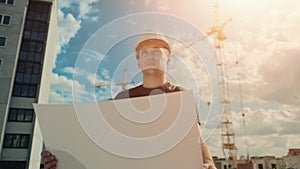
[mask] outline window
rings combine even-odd
[[[26,97],[35,98],[37,94],[37,85],[20,84],[16,84],[14,85],[13,96],[20,97]],[[28,76],[26,76],[26,77],[23,79],[28,80],[26,79],[25,78],[28,78]]]
[[[33,52],[21,52],[21,53],[18,65],[15,79],[15,83],[13,91],[13,96],[30,97],[36,97],[38,85],[40,81],[41,68],[41,64],[39,59],[36,59],[37,55]]]
[[[48,22],[51,11],[51,7],[52,3],[46,2],[33,1],[29,1],[29,2],[23,36],[19,57],[17,70],[14,83],[13,96],[20,97],[29,97],[33,98],[37,97],[38,93],[39,85],[41,77],[42,65],[43,58],[44,54],[47,37],[49,22]]]
[[[13,122],[32,122],[33,118],[34,111],[32,110],[34,109],[23,109],[15,108],[11,108],[9,112],[9,114],[8,121]]]
[[[44,42],[42,41],[46,40],[47,26],[47,24],[43,22],[39,21],[31,20],[27,20],[25,25],[24,38],[26,39],[39,40],[37,41]]]
[[[19,61],[19,64],[17,69],[16,82],[23,83],[33,84],[37,84],[39,83],[39,79],[41,70],[41,65],[39,63],[35,63],[25,62]],[[33,59],[32,57],[31,59]]]
[[[3,36],[0,35],[0,47],[5,47],[6,43],[7,37]]]
[[[5,134],[4,143],[4,148],[29,148],[29,143],[30,135],[28,134]]]
[[[11,6],[14,2],[14,0],[0,0],[0,3],[11,4]]]
[[[25,169],[26,167],[26,161],[1,161],[0,164],[0,169]]]
[[[7,4],[13,4],[14,2],[14,0],[7,0]]]
[[[7,15],[5,15],[3,19],[3,20],[2,24],[7,25],[11,24],[10,23],[10,19],[11,17]]]
[[[10,25],[10,20],[11,16],[3,14],[0,14],[0,25]]]
[[[22,51],[27,52],[31,52],[32,56],[35,53],[42,53],[44,46],[45,45],[41,42],[33,41],[30,41],[26,40],[22,42],[22,48],[21,46]],[[26,33],[25,31],[24,36],[24,37],[28,37],[30,39],[37,40],[38,36],[39,35],[35,32],[30,32]]]

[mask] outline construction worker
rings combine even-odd
[[[143,84],[125,91],[120,92],[114,99],[120,99],[131,98],[135,97],[148,96],[154,94],[168,93],[173,92],[181,91],[184,89],[182,87],[172,84],[166,80],[166,68],[170,61],[171,53],[171,48],[168,42],[165,37],[161,34],[155,31],[149,31],[140,36],[140,40],[137,44],[135,50],[139,69],[141,69],[143,77]],[[202,141],[201,145],[203,158],[204,168],[211,169],[216,169],[209,149],[206,143]],[[45,163],[44,168],[47,169],[56,169],[57,160],[53,154],[52,155],[49,151],[45,151],[41,153],[42,155],[42,161]],[[200,133],[200,126],[199,131]]]

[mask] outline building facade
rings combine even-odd
[[[0,144],[0,169],[40,169],[40,154],[43,144],[41,133],[33,109],[32,103],[47,103],[49,94],[50,84],[50,77],[55,56],[55,49],[58,25],[57,20],[57,4],[56,0],[0,0]]]
[[[274,156],[264,156],[260,157],[252,157],[251,160],[254,165],[255,163],[256,168],[259,169],[275,169],[279,168],[279,163],[280,165],[281,158],[277,158]]]
[[[277,158],[274,156],[259,156],[251,157],[251,162],[249,163],[245,163],[241,160],[237,161],[237,169],[300,169],[300,149],[290,149],[288,155],[281,158]],[[230,169],[232,168],[226,160],[227,159],[222,158],[214,157],[214,159],[217,169]]]
[[[284,156],[282,162],[283,163],[285,168],[290,169],[300,169],[300,149],[289,149],[287,156]]]

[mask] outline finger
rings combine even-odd
[[[41,151],[41,156],[44,156],[42,157],[53,155],[48,151],[43,151],[42,153]]]
[[[45,163],[52,162],[50,161],[56,160],[56,157],[52,155],[50,156],[46,156],[42,158],[42,161]]]
[[[56,165],[50,168],[51,169],[56,169],[58,167]]]
[[[57,161],[56,160],[52,160],[54,161],[49,162],[45,164],[44,163],[44,168],[47,169],[52,169],[53,167],[56,168]]]

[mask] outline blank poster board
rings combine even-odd
[[[192,90],[173,93],[134,98],[82,104],[34,104],[34,107],[42,133],[47,150],[55,154],[58,160],[58,169],[94,169],[98,168],[113,169],[185,169],[196,169],[203,168],[203,164],[200,141],[200,135],[195,104],[194,103]]]

